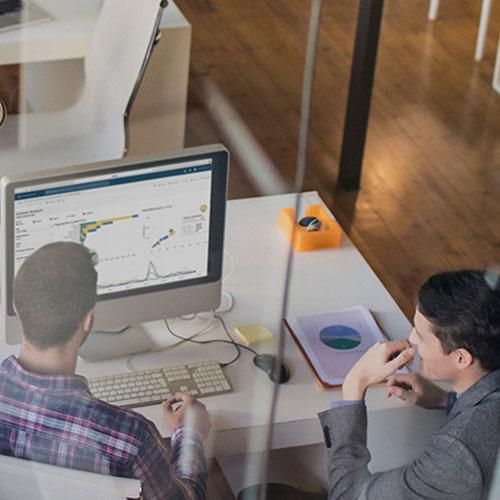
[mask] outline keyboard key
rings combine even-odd
[[[212,361],[170,367],[94,378],[89,380],[89,387],[92,394],[99,399],[124,407],[134,407],[159,404],[168,397],[177,392],[184,392],[194,396],[203,397],[216,394],[230,392],[232,389],[218,362]]]

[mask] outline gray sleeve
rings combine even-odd
[[[366,407],[364,403],[359,405],[351,405],[339,407],[325,411],[319,414],[327,450],[328,470],[329,499],[337,499],[348,500],[357,498],[363,486],[370,476],[367,466],[371,457],[366,445],[366,432],[367,426]]]
[[[366,407],[363,405],[338,408],[322,412],[319,416],[324,433],[328,459],[329,499],[367,499],[371,500],[430,499],[479,499],[482,493],[483,479],[480,467],[473,453],[462,441],[448,434],[436,434],[432,436],[424,453],[409,465],[381,473],[371,474],[368,469],[370,454],[366,446],[366,434],[367,424]]]

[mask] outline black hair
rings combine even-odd
[[[43,246],[28,257],[21,266],[16,276],[14,284],[14,303],[22,324],[25,337],[34,345],[42,349],[64,345],[73,337],[85,315],[94,308],[96,300],[97,273],[94,266],[96,256],[83,245],[67,242],[58,242]]]
[[[419,290],[417,304],[418,309],[433,325],[433,332],[440,341],[445,353],[449,353],[459,348],[466,348],[475,359],[479,361],[484,370],[493,371],[500,368],[500,292],[498,274],[493,280],[491,274],[480,270],[463,270],[461,271],[440,273],[429,278]]]

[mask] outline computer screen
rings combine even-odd
[[[48,172],[9,177],[2,180],[2,230],[3,238],[2,303],[8,344],[20,341],[20,326],[13,307],[13,282],[16,272],[27,257],[37,249],[50,242],[61,241],[77,242],[96,252],[98,259],[96,269],[98,273],[96,319],[96,328],[106,329],[119,328],[124,325],[207,310],[214,309],[220,301],[221,276],[228,162],[228,153],[221,145],[187,150],[179,155],[135,160],[131,159],[58,169]]]

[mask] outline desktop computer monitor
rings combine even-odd
[[[136,159],[130,158],[2,178],[1,187],[1,302],[3,331],[8,344],[15,344],[21,341],[22,328],[13,306],[13,286],[15,274],[25,259],[38,248],[50,242],[61,241],[77,242],[96,252],[98,279],[95,330],[117,331],[127,325],[215,309],[220,303],[226,197],[229,154],[222,145],[187,149],[178,154]]]

